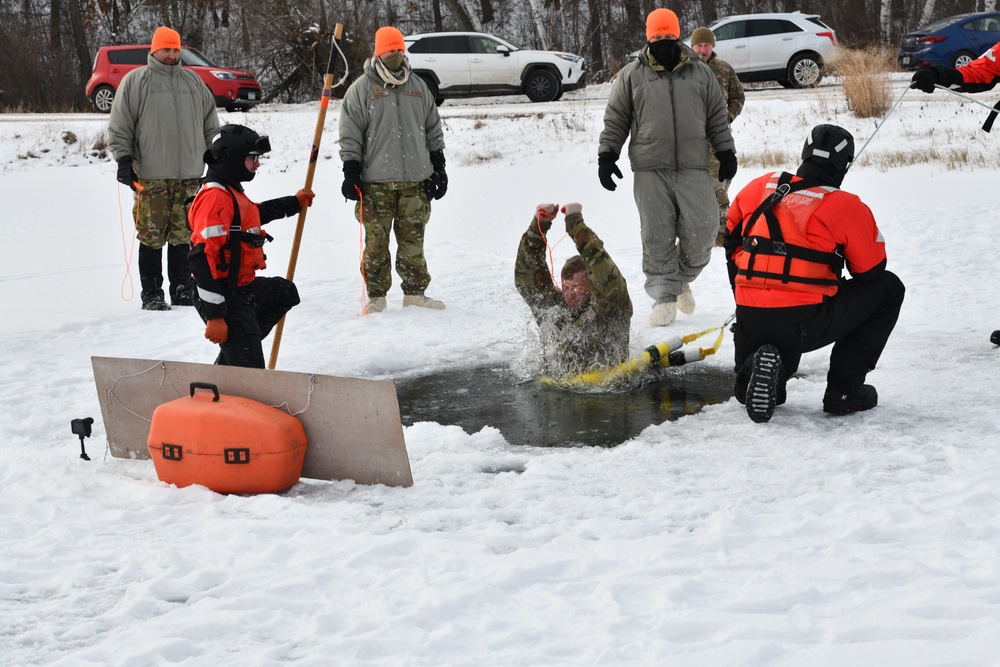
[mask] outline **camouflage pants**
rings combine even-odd
[[[363,223],[365,234],[365,245],[362,271],[366,281],[368,297],[372,298],[386,295],[392,283],[390,247],[390,230],[394,232],[397,244],[395,268],[400,278],[403,293],[407,295],[422,295],[432,279],[429,275],[423,250],[425,227],[430,217],[431,207],[420,182],[365,183],[363,200],[354,206],[356,218]]]
[[[710,161],[709,172],[719,207],[720,215],[720,222],[719,233],[724,233],[726,230],[726,221],[730,202],[728,194],[728,189],[732,181],[728,180],[722,182],[718,181],[720,164],[713,151],[710,157]]]
[[[160,249],[166,244],[187,246],[190,242],[190,233],[184,211],[184,203],[187,198],[196,194],[200,184],[199,179],[140,179],[139,182],[143,189],[135,194],[135,202],[132,213],[136,225],[137,237],[140,243],[154,249]]]

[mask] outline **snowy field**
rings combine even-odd
[[[511,446],[494,427],[473,433],[427,421],[403,429],[415,485],[398,488],[305,480],[285,494],[238,497],[160,483],[150,462],[108,457],[90,360],[97,355],[210,363],[216,355],[193,308],[141,312],[128,190],[117,187],[114,163],[91,150],[106,128],[105,115],[0,115],[0,193],[6,237],[0,264],[0,387],[3,464],[0,468],[0,666],[521,665],[987,666],[1000,664],[1000,464],[997,409],[999,352],[988,341],[1000,324],[995,237],[1000,136],[980,132],[986,110],[940,91],[931,97],[911,90],[884,123],[844,183],[870,205],[888,242],[889,266],[907,285],[906,303],[878,369],[868,376],[881,395],[878,409],[839,419],[821,413],[828,349],[807,355],[770,424],[752,424],[735,400],[653,427],[614,449]],[[513,255],[537,203],[577,201],[627,278],[636,311],[631,330],[634,352],[665,338],[720,325],[734,310],[721,249],[693,288],[699,308],[664,331],[648,326],[631,173],[613,194],[597,183],[596,151],[607,85],[591,87],[548,105],[511,98],[444,104],[450,192],[435,206],[425,245],[433,280],[427,295],[446,301],[446,311],[402,310],[397,278],[384,314],[361,318],[359,227],[342,195],[336,131],[339,107],[330,109],[295,278],[304,302],[288,315],[277,367],[283,370],[384,380],[523,359],[532,350],[529,314],[513,287]],[[819,123],[840,123],[863,145],[877,125],[849,114],[839,85],[813,91],[753,90],[734,128],[738,154],[798,154],[810,127]],[[257,201],[294,192],[304,182],[318,105],[305,103],[223,115],[270,135],[274,149],[247,190]],[[271,223],[268,274],[285,275],[295,222]],[[69,420],[97,418],[84,462]],[[732,347],[728,334],[719,353],[701,363],[731,367]],[[768,168],[741,165],[732,192]],[[934,158],[912,166],[891,166],[908,153]],[[557,265],[572,253],[566,241],[555,249]]]

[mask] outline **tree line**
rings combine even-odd
[[[260,79],[266,101],[297,102],[313,100],[322,86],[335,24],[344,24],[342,46],[353,77],[360,73],[363,60],[371,55],[375,29],[392,24],[407,34],[435,31],[462,30],[490,32],[526,48],[562,50],[584,55],[588,63],[588,80],[594,82],[606,81],[626,62],[627,54],[644,44],[644,17],[655,7],[666,7],[678,13],[683,33],[733,14],[798,11],[817,14],[835,30],[841,46],[897,48],[901,35],[931,20],[966,12],[995,10],[996,0],[688,0],[619,0],[424,0],[276,0],[264,3],[252,0],[0,0],[0,111],[57,112],[89,109],[83,90],[99,46],[148,43],[156,26],[167,25],[179,31],[184,44],[196,47],[221,66],[250,70]]]

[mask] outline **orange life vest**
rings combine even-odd
[[[844,261],[838,247],[832,250],[819,247],[808,239],[806,231],[811,217],[829,193],[837,191],[834,187],[816,185],[804,180],[793,181],[790,173],[772,174],[764,188],[765,193],[771,193],[757,209],[740,223],[735,230],[742,239],[742,246],[732,255],[737,269],[736,284],[737,303],[741,303],[740,288],[766,289],[802,293],[804,303],[817,302],[838,292]]]
[[[236,192],[221,183],[205,182],[197,194],[189,211],[189,223],[192,229],[191,241],[192,247],[204,242],[206,256],[213,277],[228,282],[231,288],[241,287],[253,281],[257,270],[265,268],[264,242],[271,239],[261,228],[259,208],[242,192]],[[238,263],[238,272],[232,276],[230,271],[232,263]]]

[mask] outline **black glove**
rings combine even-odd
[[[359,201],[361,197],[360,191],[363,195],[363,184],[360,177],[362,169],[360,162],[355,160],[345,161],[343,167],[344,177],[344,181],[342,185],[342,194],[347,200]]]
[[[721,183],[731,179],[736,175],[738,166],[736,155],[734,151],[730,150],[722,151],[716,153],[716,157],[720,163],[718,179]]]
[[[612,179],[612,175],[616,175],[620,180],[624,176],[616,164],[618,157],[614,152],[605,152],[598,155],[598,166],[599,178],[602,186],[607,190],[612,191],[616,190],[617,186],[616,182]]]
[[[133,168],[133,156],[125,156],[117,161],[118,167],[116,177],[117,181],[129,187],[134,191],[137,189],[135,183],[139,180]]]
[[[433,199],[440,199],[447,193],[448,179],[445,169],[446,161],[443,151],[435,151],[430,154],[430,159],[432,163],[434,170],[432,174],[424,183],[424,190],[428,200]]]
[[[935,84],[941,85],[945,87],[955,86],[959,86],[965,83],[964,79],[961,74],[957,70],[940,66],[932,66],[918,69],[912,76],[910,88],[914,88],[922,91],[926,93],[933,93],[935,89]]]

